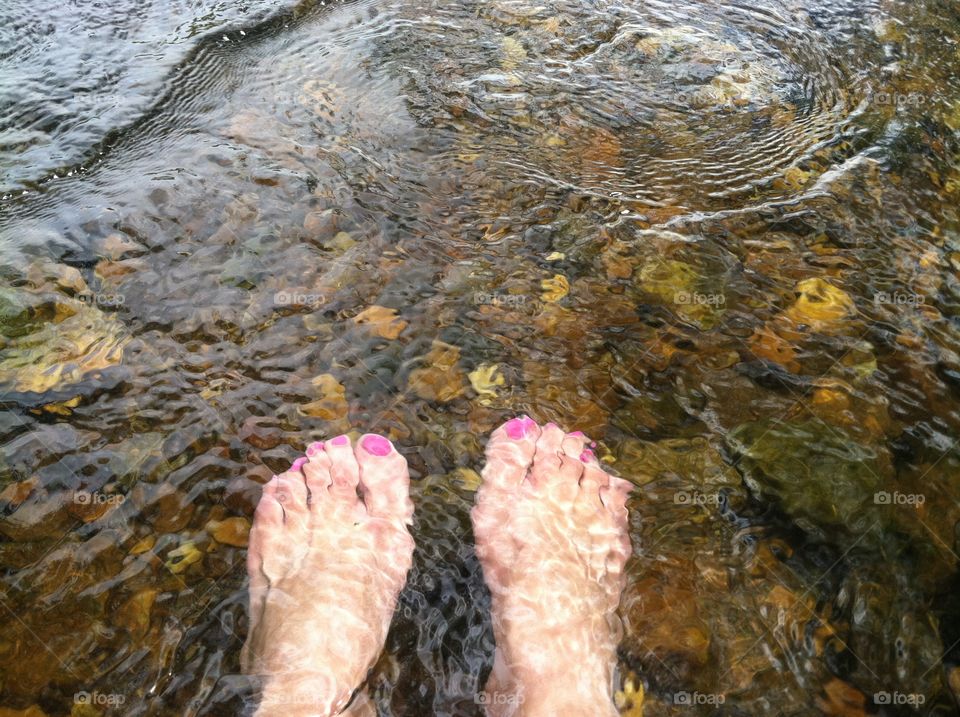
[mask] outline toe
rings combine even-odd
[[[276,497],[283,509],[286,518],[288,519],[292,516],[301,515],[307,511],[307,488],[304,476],[301,469],[307,458],[298,458],[288,470],[279,476]]]
[[[634,487],[632,483],[616,476],[608,476],[608,485],[601,485],[599,493],[602,503],[612,515],[618,526],[626,530],[628,519],[628,513],[626,505],[630,493]]]
[[[494,431],[486,447],[486,463],[482,473],[484,490],[512,491],[518,488],[525,477],[532,463],[540,430],[536,422],[524,415],[510,420]]]
[[[331,481],[330,493],[336,498],[350,502],[358,502],[357,489],[359,482],[359,466],[355,456],[354,449],[346,435],[340,435],[325,443],[325,452],[329,456]]]
[[[274,475],[271,480],[264,484],[260,501],[255,509],[253,527],[280,526],[283,522],[283,511],[278,497],[279,477]]]
[[[579,459],[586,449],[587,450],[591,440],[581,432],[575,431],[564,436],[561,446],[563,453],[570,457]]]
[[[599,463],[592,454],[585,451],[579,460],[584,469],[580,482],[580,495],[590,498],[599,507],[603,507],[602,498],[603,492],[609,490],[610,476],[604,471]]]
[[[564,455],[562,445],[566,435],[556,424],[550,423],[544,427],[536,444],[535,454],[529,480],[533,487],[540,488],[555,482],[562,477],[561,465],[561,456]]]
[[[282,555],[282,548],[287,539],[287,532],[285,528],[284,510],[280,501],[280,479],[276,476],[265,485],[261,499],[256,508],[249,538],[247,557],[247,566],[252,586],[262,587],[262,575],[274,581],[283,571],[282,560],[275,559],[278,555]]]
[[[309,491],[311,506],[317,506],[327,493],[332,481],[331,472],[331,459],[324,449],[324,443],[313,443],[307,450],[307,460],[302,469],[306,479],[306,485]]]
[[[253,579],[259,572],[264,554],[269,548],[269,539],[272,534],[283,528],[283,510],[276,496],[278,480],[275,476],[271,481],[264,485],[262,496],[255,510],[253,524],[250,532],[247,557],[249,574]]]
[[[366,434],[359,440],[354,452],[359,469],[359,480],[368,514],[374,517],[393,521],[398,520],[406,525],[412,523],[413,505],[409,495],[409,475],[406,461],[387,438],[374,434]]]

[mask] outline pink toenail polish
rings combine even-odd
[[[523,419],[519,418],[513,418],[505,424],[505,431],[510,438],[514,440],[518,440],[524,437],[526,430]]]
[[[349,441],[348,437],[344,435],[340,435],[331,440],[331,445],[341,446],[347,444]]]
[[[581,431],[575,431],[569,434],[572,437],[585,437],[585,434]]]
[[[290,470],[293,471],[299,471],[303,464],[307,462],[307,457],[300,457],[294,461],[291,465]]]
[[[584,450],[581,454],[579,458],[582,462],[589,462],[593,460],[594,456],[593,452],[589,448]]]
[[[323,442],[314,442],[307,448],[306,453],[308,456],[312,456],[318,453],[323,450],[324,444]]]
[[[548,422],[550,423],[546,424],[545,428],[558,428],[557,424],[556,424],[553,422]]]
[[[392,445],[388,439],[378,435],[368,435],[362,440],[362,445],[365,450],[373,455],[382,456],[388,455],[392,449]]]

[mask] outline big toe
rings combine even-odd
[[[510,492],[519,488],[532,464],[537,444],[541,432],[537,423],[525,415],[508,421],[493,432],[486,448],[486,463],[482,473],[484,490],[506,491]]]
[[[374,434],[366,434],[359,440],[354,452],[359,469],[359,481],[367,511],[371,517],[408,524],[412,522],[413,504],[409,494],[409,474],[406,460],[385,437]]]

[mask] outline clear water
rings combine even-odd
[[[310,441],[345,431],[377,431],[392,437],[411,463],[417,512],[415,564],[383,656],[367,682],[383,715],[482,715],[474,697],[493,660],[488,599],[472,549],[468,513],[486,434],[506,418],[522,412],[591,434],[610,467],[639,486],[631,503],[632,560],[622,605],[621,684],[644,685],[643,714],[957,714],[957,523],[960,518],[960,380],[958,200],[960,196],[960,14],[949,2],[402,3],[14,3],[0,9],[0,581],[0,707],[58,714],[237,715],[255,704],[237,661],[246,628],[244,541],[217,528],[250,519],[260,483],[288,465]],[[628,688],[620,698],[625,713],[639,715]]]

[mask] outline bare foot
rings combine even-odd
[[[624,582],[623,568],[631,550],[627,529],[626,500],[631,484],[606,474],[590,451],[582,434],[566,434],[551,423],[542,429],[526,416],[507,422],[493,433],[486,450],[487,461],[473,514],[476,547],[492,597],[493,628],[497,646],[493,670],[481,697],[490,716],[617,715],[612,699],[616,648],[622,630],[615,614]]]
[[[413,540],[407,529],[413,513],[406,462],[385,437],[369,434],[362,437],[355,449],[345,435],[309,447],[307,457],[296,460],[288,471],[268,482],[256,511],[248,553],[248,570],[250,577],[250,628],[241,659],[245,671],[265,678],[258,717],[309,715],[313,717],[340,714],[382,650],[398,597],[412,562]]]

